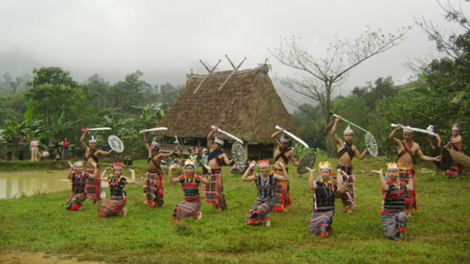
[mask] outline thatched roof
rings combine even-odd
[[[169,136],[205,138],[213,125],[236,136],[246,142],[271,143],[271,136],[275,131],[276,124],[298,135],[299,130],[286,109],[275,89],[266,71],[261,67],[259,68],[236,71],[232,76],[232,71],[217,72],[206,75],[188,75],[186,87],[172,107],[158,125],[169,128],[163,135]],[[218,137],[228,139],[219,133]]]

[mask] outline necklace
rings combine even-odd
[[[261,175],[261,185],[266,186],[268,185],[269,179],[269,175],[268,178],[264,179]]]

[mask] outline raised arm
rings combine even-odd
[[[337,117],[336,116],[335,121],[332,127],[331,132],[330,132],[333,139],[336,143],[341,145],[343,144],[341,139],[338,137],[336,133],[337,127],[338,122],[341,120],[341,117]]]
[[[248,168],[245,171],[242,177],[242,180],[245,181],[253,181],[256,177],[252,174],[256,165],[257,164],[253,162],[251,163],[250,163]]]
[[[144,143],[147,151],[150,151],[151,148],[148,142],[148,139],[147,132],[142,133],[144,134]]]
[[[109,177],[108,173],[107,175],[107,170],[111,169],[112,168],[108,167],[106,168],[105,168],[103,172],[102,172],[100,177],[101,181],[107,181]]]
[[[281,144],[278,140],[277,138],[279,134],[283,133],[285,130],[282,128],[280,129],[274,133],[273,133],[271,137],[273,142],[276,146],[281,146]]]
[[[82,135],[80,139],[81,144],[83,148],[87,149],[88,147],[85,142],[85,138],[88,131],[88,129],[85,129],[83,134]]]
[[[129,169],[129,170],[131,173],[131,179],[127,181],[128,183],[133,184],[135,183],[135,171],[133,169]]]
[[[69,160],[68,164],[69,164],[68,179],[71,179],[72,177],[73,166],[71,162]]]
[[[173,169],[179,166],[178,164],[174,163],[170,165],[168,175],[169,173],[169,179],[170,183],[178,183],[179,181],[179,179],[178,178],[174,178],[172,173]]]
[[[398,130],[400,130],[402,128],[401,124],[397,124],[397,125],[392,131],[389,135],[389,139],[395,144],[397,145],[400,144],[400,140],[399,140],[395,137]]]
[[[317,186],[315,182],[314,175],[315,169],[312,169],[308,167],[306,167],[307,171],[308,169],[310,173],[309,178],[308,184],[310,189],[313,190],[314,190],[318,187]]]
[[[389,187],[386,182],[383,175],[383,170],[381,169],[380,171],[376,170],[374,170],[371,172],[378,174],[379,176],[382,191],[386,191],[390,188]]]
[[[213,129],[208,133],[207,138],[207,145],[210,150],[212,148],[213,140],[214,139],[212,139],[215,133],[216,131],[217,133],[218,127],[214,127],[214,129]]]

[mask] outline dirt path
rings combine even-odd
[[[75,257],[67,256],[58,257],[43,253],[35,253],[16,251],[2,250],[0,253],[0,264],[107,264],[104,262],[82,261],[78,261]]]

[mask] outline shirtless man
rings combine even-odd
[[[227,208],[224,192],[223,180],[221,173],[221,166],[225,163],[226,165],[230,165],[234,164],[234,159],[229,159],[222,149],[224,142],[223,140],[216,138],[213,141],[213,136],[217,131],[219,127],[215,127],[208,133],[207,140],[207,145],[209,150],[208,159],[208,165],[211,169],[212,174],[211,177],[211,184],[205,184],[204,188],[204,192],[205,198],[206,203],[212,203],[215,209],[220,210],[226,210]]]
[[[298,166],[300,164],[296,161],[293,150],[289,145],[290,141],[287,137],[283,137],[280,141],[277,139],[278,135],[283,134],[285,130],[281,128],[271,136],[272,140],[274,144],[274,163],[273,172],[277,174],[284,175],[282,167],[277,165],[280,164],[284,165],[286,171],[288,172],[288,164],[290,160],[294,166]],[[288,212],[287,206],[290,206],[292,202],[290,196],[290,190],[289,181],[276,181],[276,187],[275,191],[276,193],[275,206],[273,210],[279,212]]]
[[[414,164],[414,158],[417,154],[420,159],[428,161],[440,161],[442,157],[430,157],[423,154],[418,144],[412,140],[413,132],[412,130],[404,129],[403,132],[403,136],[404,140],[400,140],[395,137],[398,130],[402,129],[402,124],[398,124],[390,134],[389,138],[397,147],[398,158],[397,162],[400,167],[400,171],[399,178],[407,184],[411,178],[415,187],[416,185],[413,166]],[[417,209],[416,192],[415,189],[405,194],[405,212],[407,213],[408,217],[412,217],[411,209]]]
[[[161,167],[161,159],[167,158],[171,156],[179,149],[179,145],[176,145],[175,149],[171,152],[167,154],[160,152],[160,145],[157,141],[153,141],[150,145],[148,142],[147,132],[144,132],[144,141],[146,148],[148,152],[148,159],[146,177],[144,181],[143,191],[145,194],[146,200],[146,204],[150,205],[154,207],[161,207],[164,202],[164,194],[163,190],[164,184],[163,173]]]
[[[458,152],[463,152],[462,145],[463,147],[463,140],[461,135],[459,135],[459,127],[455,123],[452,128],[452,135],[451,140],[447,143],[445,147]],[[460,179],[460,175],[463,175],[464,169],[464,167],[456,162],[452,162],[451,167],[447,172],[446,172],[449,178],[453,176],[453,175],[456,176],[456,179]]]
[[[353,169],[352,161],[353,157],[357,157],[360,161],[364,158],[367,152],[367,147],[361,154],[356,146],[352,144],[352,141],[354,136],[354,132],[348,124],[347,128],[343,132],[343,141],[338,137],[336,133],[337,125],[341,119],[341,117],[336,117],[335,122],[332,128],[331,133],[332,137],[336,144],[337,148],[338,162],[337,169],[340,169],[350,176],[347,191],[341,194],[341,198],[343,207],[343,212],[352,213],[352,205],[356,204],[355,197],[353,182],[354,182]],[[345,178],[343,176],[343,182],[345,182]]]
[[[97,141],[92,137],[89,141],[89,146],[85,143],[85,139],[88,129],[85,129],[80,139],[82,147],[85,149],[85,160],[87,164],[87,168],[86,172],[90,175],[94,174],[94,168],[93,163],[96,163],[96,168],[97,172],[96,174],[96,178],[89,178],[86,183],[86,189],[87,197],[93,201],[93,203],[97,203],[100,199],[101,189],[101,185],[99,165],[99,156],[106,156],[112,153],[112,149],[108,151],[98,150],[96,149]]]

